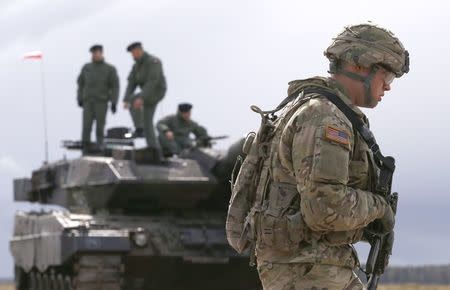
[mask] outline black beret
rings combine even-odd
[[[142,43],[140,42],[134,42],[132,43],[127,47],[127,51],[130,52],[134,49],[137,48],[142,48]]]
[[[186,103],[180,103],[178,106],[178,110],[181,112],[189,112],[192,108],[193,107],[192,104]]]
[[[103,51],[103,46],[99,44],[96,44],[92,46],[89,51],[91,52],[98,51]]]

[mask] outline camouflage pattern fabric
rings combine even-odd
[[[349,268],[328,265],[307,263],[299,264],[286,264],[268,263],[258,267],[258,272],[265,290],[364,290],[365,288],[355,273]]]
[[[388,30],[372,24],[360,24],[346,27],[337,37],[333,39],[333,43],[328,47],[324,53],[327,58],[332,62],[343,61],[347,63],[368,68],[372,67],[372,65],[380,64],[392,72],[398,77],[409,71],[409,53],[405,49],[403,45],[397,37],[393,33]]]
[[[351,244],[361,241],[364,228],[372,221],[382,217],[388,205],[384,199],[372,193],[379,171],[375,165],[372,153],[360,136],[354,131],[350,122],[340,110],[323,96],[312,95],[303,97],[314,97],[298,108],[294,106],[298,99],[287,105],[280,117],[281,121],[288,115],[288,119],[280,122],[284,125],[277,129],[272,142],[269,166],[271,174],[265,194],[262,210],[254,223],[256,230],[256,255],[259,266],[269,264],[308,264],[333,266],[342,269],[354,269],[358,264],[357,255]],[[317,87],[333,91],[359,115],[363,122],[368,123],[367,118],[356,106],[352,105],[343,88],[331,79],[317,78],[290,82],[289,93],[311,87]],[[264,289],[315,289],[313,284],[308,288],[269,288],[272,282],[270,277],[280,278],[275,274],[265,279]],[[350,278],[340,286],[329,286],[329,289],[343,289]],[[293,108],[295,114],[288,114]]]

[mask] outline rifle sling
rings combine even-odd
[[[334,93],[330,91],[318,88],[305,89],[304,92],[305,94],[312,93],[316,93],[324,96],[338,108],[346,116],[353,126],[361,136],[373,153],[375,159],[378,165],[384,166],[392,172],[395,170],[395,165],[393,161],[389,158],[383,156],[373,134],[370,130],[362,121],[354,111],[340,98]]]

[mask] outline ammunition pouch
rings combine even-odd
[[[284,183],[272,182],[270,186],[266,197],[260,210],[254,210],[255,215],[251,220],[255,221],[254,225],[257,239],[258,248],[267,248],[282,251],[288,251],[298,247],[300,243],[305,240],[308,229],[302,217],[300,210],[300,196],[295,185]]]

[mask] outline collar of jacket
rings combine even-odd
[[[102,64],[106,62],[104,61],[106,60],[102,59],[97,61],[93,60],[92,59],[92,63],[97,64]]]
[[[150,58],[150,55],[146,52],[144,51],[143,55],[142,56],[142,57],[137,60],[136,59],[136,63],[141,64],[143,63]]]
[[[311,78],[299,80],[294,80],[289,82],[288,95],[289,95],[295,92],[310,88],[315,87],[327,90],[332,91],[340,98],[360,117],[365,120],[367,119],[363,112],[355,105],[352,103],[351,99],[348,95],[347,90],[343,86],[333,79],[325,77],[320,77],[316,76]]]
[[[351,99],[348,95],[348,93],[346,89],[339,83],[335,80],[331,78],[327,78],[329,88],[333,89],[337,94],[339,98],[341,98],[358,116],[364,119],[367,119],[365,115],[361,110],[361,109],[352,103]]]
[[[186,124],[189,124],[190,122],[190,120],[188,121],[183,118],[181,112],[178,111],[177,114],[176,113],[178,119],[182,122]]]

